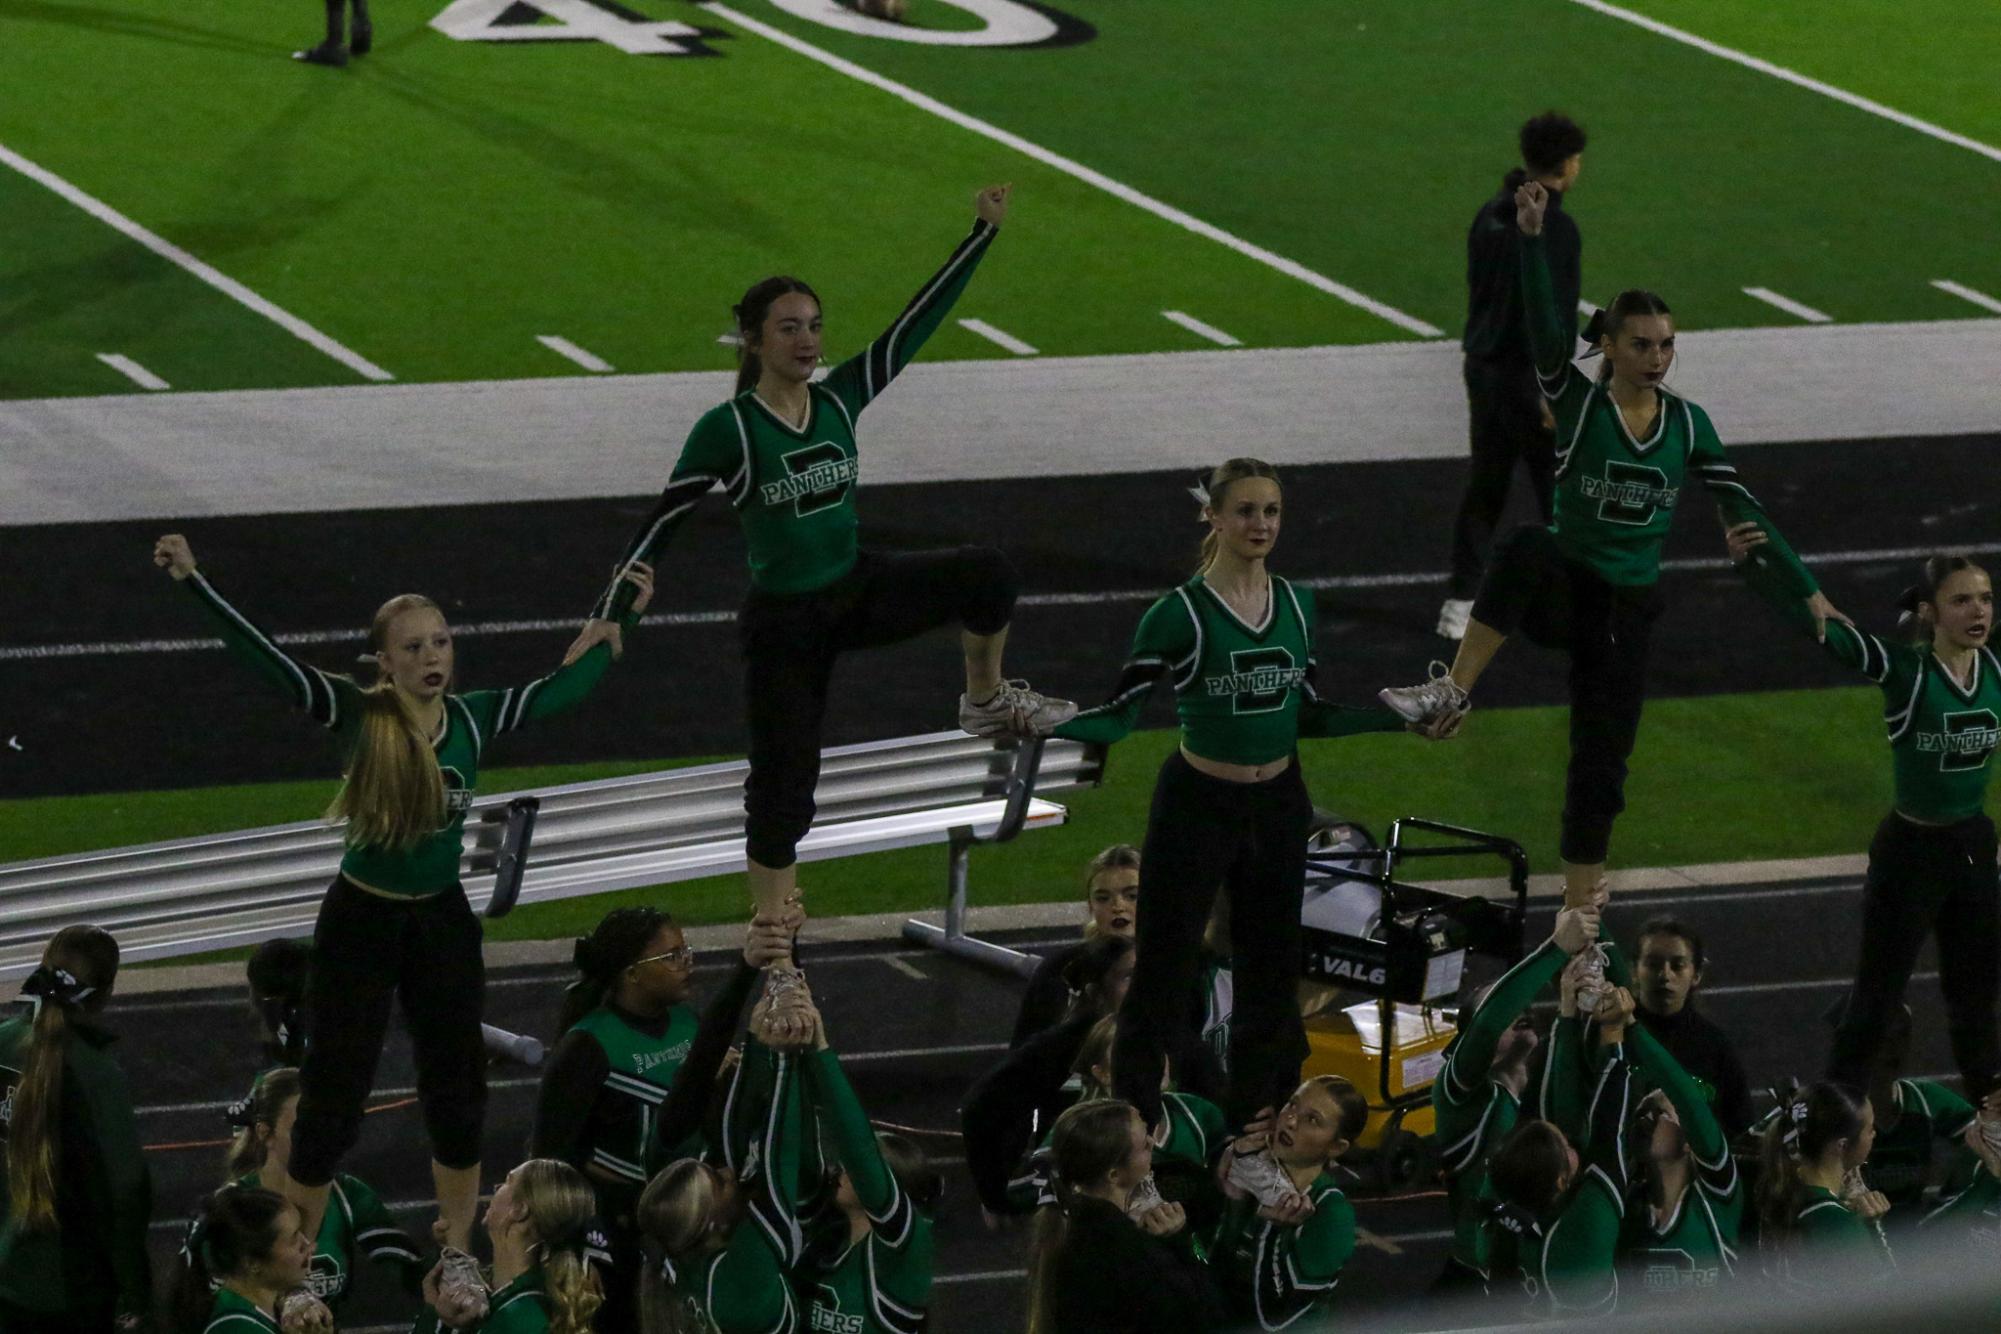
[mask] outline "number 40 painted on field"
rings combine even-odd
[[[678,21],[652,21],[609,0],[456,0],[430,21],[432,27],[458,40],[536,42],[569,40],[600,41],[630,54],[649,55],[713,54],[703,40],[715,34]]]

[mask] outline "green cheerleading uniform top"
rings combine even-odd
[[[226,1288],[219,1288],[213,1298],[208,1321],[203,1327],[203,1334],[279,1334],[280,1326],[272,1316],[246,1298]]]
[[[1515,1209],[1501,1209],[1494,1216],[1496,1281],[1504,1272],[1518,1280],[1533,1310],[1559,1318],[1612,1316],[1618,1309],[1620,1287],[1616,1260],[1629,1186],[1623,1151],[1625,1126],[1631,1109],[1631,1068],[1622,1045],[1606,1050],[1604,1063],[1589,1098],[1587,1138],[1577,1146],[1579,1161],[1577,1176],[1545,1214],[1531,1220]]]
[[[486,740],[575,706],[591,692],[612,660],[609,647],[600,643],[576,661],[522,687],[445,695],[444,731],[432,744],[444,781],[446,804],[438,829],[407,850],[349,845],[341,861],[340,874],[372,889],[399,896],[424,899],[459,883],[465,817],[475,796],[478,768]],[[218,627],[226,646],[261,675],[287,692],[295,705],[339,738],[343,751],[351,751],[358,738],[363,714],[363,689],[347,676],[327,673],[285,654],[273,638],[223,598],[198,569],[182,581]],[[625,617],[628,630],[636,617]]]
[[[711,489],[720,486],[739,513],[754,587],[777,595],[808,592],[829,586],[852,570],[858,555],[858,518],[853,494],[859,473],[855,420],[917,353],[952,308],[999,229],[979,220],[942,268],[930,278],[889,327],[860,352],[809,386],[807,419],[802,427],[783,418],[750,389],[704,414],[690,431],[664,491],[617,563],[621,574],[634,562],[653,562],[678,526]],[[592,616],[615,620],[632,603],[633,588],[616,576],[597,602]]]
[[[655,1124],[658,1113],[692,1047],[699,1022],[693,1007],[682,1003],[669,1009],[663,1032],[653,1034],[633,1026],[608,1005],[586,1014],[570,1031],[589,1035],[602,1049],[609,1067],[600,1087],[600,1111],[592,1119],[589,1163],[639,1188],[666,1164],[699,1151],[699,1135],[675,1145],[656,1144]]]
[[[1977,1164],[1975,1172],[1965,1185],[1947,1196],[1922,1220],[1921,1227],[1927,1238],[1935,1242],[1957,1235],[1977,1255],[1991,1263],[2001,1262],[2001,1180],[1983,1164]]]
[[[487,1316],[475,1325],[461,1328],[460,1334],[545,1334],[551,1327],[549,1302],[543,1273],[539,1267],[528,1270],[489,1296]],[[452,1327],[444,1326],[434,1312],[426,1309],[412,1325],[412,1334],[453,1334]]]
[[[1553,941],[1546,941],[1497,980],[1447,1049],[1445,1067],[1432,1084],[1436,1131],[1454,1233],[1451,1255],[1460,1264],[1485,1275],[1489,1267],[1489,1236],[1485,1226],[1486,1208],[1493,1198],[1487,1167],[1488,1156],[1515,1126],[1522,1112],[1517,1097],[1489,1075],[1500,1039],[1569,958]]]
[[[1710,491],[1729,523],[1757,520],[1770,537],[1766,550],[1790,579],[1794,598],[1804,599],[1818,590],[1815,581],[1774,527],[1765,509],[1740,481],[1706,412],[1667,388],[1658,389],[1658,416],[1647,440],[1635,439],[1609,395],[1609,385],[1587,376],[1573,365],[1574,319],[1557,309],[1542,237],[1521,236],[1521,275],[1530,337],[1542,390],[1556,417],[1557,464],[1551,531],[1561,552],[1615,586],[1647,586],[1658,581],[1661,551],[1677,500],[1691,471]]]
[[[1930,645],[1892,642],[1829,618],[1823,647],[1832,659],[1874,681],[1883,693],[1885,726],[1892,753],[1896,810],[1932,825],[1953,823],[1982,814],[1995,753],[2001,746],[2001,658],[1986,644],[1975,648],[1971,683],[1962,686],[1936,657]],[[1738,568],[1754,589],[1809,634],[1814,628],[1810,611],[1783,593],[1783,578],[1757,551]]]
[[[1267,609],[1262,625],[1246,625],[1199,574],[1156,601],[1142,618],[1130,653],[1110,698],[1055,729],[1056,737],[1109,745],[1131,733],[1147,696],[1162,679],[1173,680],[1183,746],[1191,753],[1219,763],[1262,765],[1290,756],[1299,737],[1330,737],[1362,732],[1402,730],[1403,720],[1385,707],[1356,708],[1321,702],[1312,684],[1317,665],[1313,650],[1314,605],[1312,593],[1279,576],[1269,575]]]
[[[1778,1242],[1774,1276],[1785,1285],[1818,1293],[1830,1285],[1851,1287],[1869,1279],[1884,1280],[1895,1274],[1895,1261],[1883,1230],[1843,1204],[1833,1193],[1820,1186],[1802,1185],[1799,1203],[1794,1213],[1791,1235]]]
[[[808,1330],[830,1334],[917,1334],[925,1328],[934,1268],[932,1221],[916,1208],[884,1161],[867,1116],[831,1049],[813,1053],[802,1062],[811,1103],[871,1225],[863,1239],[849,1244],[845,1220],[841,1220],[837,1252],[810,1258],[800,1273],[800,1287],[809,1294]]]
[[[692,1303],[717,1334],[794,1334],[802,1329],[802,1315],[786,1274],[803,1259],[804,1237],[798,1214],[804,1122],[796,1060],[791,1054],[775,1054],[754,1040],[747,1040],[723,1110],[723,1152],[750,1206],[722,1249],[669,1261],[663,1272],[676,1297]]]
[[[1220,1283],[1243,1314],[1255,1319],[1257,1329],[1270,1332],[1287,1328],[1309,1315],[1326,1316],[1343,1268],[1355,1250],[1357,1232],[1355,1211],[1333,1176],[1324,1169],[1305,1192],[1315,1211],[1301,1223],[1286,1225],[1258,1217],[1255,1198],[1231,1201],[1210,1252]]]
[[[1656,1220],[1644,1197],[1633,1202],[1623,1245],[1625,1263],[1643,1302],[1678,1301],[1706,1293],[1736,1273],[1738,1235],[1745,1206],[1745,1190],[1726,1136],[1703,1089],[1640,1022],[1627,1030],[1626,1041],[1640,1071],[1652,1077],[1675,1109],[1693,1161],[1692,1179],[1666,1220]]]
[[[354,1267],[358,1257],[396,1266],[405,1287],[414,1293],[421,1284],[426,1258],[407,1234],[399,1229],[375,1192],[361,1180],[349,1174],[337,1174],[331,1183],[328,1201],[316,1239],[305,1287],[330,1308],[335,1310],[351,1291]],[[259,1188],[259,1174],[251,1171],[233,1184],[247,1188]]]

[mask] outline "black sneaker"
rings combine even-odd
[[[293,58],[299,61],[333,67],[344,67],[348,60],[348,53],[345,47],[332,43],[324,42],[314,47],[293,53]]]
[[[367,55],[372,49],[372,39],[373,33],[372,24],[355,24],[350,37],[349,51],[352,56]]]

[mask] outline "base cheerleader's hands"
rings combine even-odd
[[[1602,927],[1601,910],[1597,905],[1561,909],[1557,914],[1552,939],[1566,954],[1577,955],[1598,940]]]
[[[594,617],[586,620],[577,636],[564,654],[561,665],[569,666],[600,643],[609,643],[614,661],[623,656],[622,629],[618,621]],[[643,612],[650,603],[654,590],[654,572],[651,566],[635,561],[623,567],[614,567],[614,575],[624,582],[630,582],[638,591],[630,608],[635,616]]]
[[[176,581],[183,581],[196,570],[196,563],[186,538],[180,534],[167,534],[157,539],[153,553],[153,561],[156,566],[166,569]]]
[[[279,1324],[282,1334],[331,1334],[335,1327],[331,1311],[320,1299],[304,1288],[299,1288],[288,1293],[278,1302]]]
[[[449,1297],[442,1291],[443,1260],[439,1260],[424,1277],[421,1287],[422,1299],[443,1326],[453,1329],[471,1329],[484,1318],[485,1302],[468,1300],[463,1294],[454,1294]]]
[[[1179,1231],[1186,1225],[1186,1213],[1182,1205],[1170,1202],[1163,1202],[1136,1216],[1134,1221],[1141,1230],[1151,1236],[1165,1238]]]
[[[1458,734],[1469,710],[1452,708],[1445,705],[1423,720],[1404,724],[1406,730],[1432,741],[1444,741],[1452,739]]]

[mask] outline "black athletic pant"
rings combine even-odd
[[[749,720],[749,773],[745,786],[747,849],[750,858],[771,869],[789,866],[814,817],[822,726],[832,670],[837,656],[845,651],[893,644],[956,621],[974,635],[994,635],[1008,626],[1018,588],[1016,574],[1004,554],[991,548],[969,546],[922,553],[861,553],[854,569],[830,586],[804,594],[782,595],[751,589],[738,622],[746,671],[745,692]]]
[[[1564,557],[1547,527],[1523,526],[1502,543],[1474,604],[1473,619],[1511,636],[1519,630],[1542,646],[1568,649],[1570,656],[1570,748],[1560,850],[1564,860],[1591,865],[1605,861],[1612,824],[1624,807],[1623,788],[1644,702],[1644,680],[1651,632],[1661,604],[1657,585],[1612,586],[1587,566]]]
[[[1871,843],[1864,895],[1860,958],[1845,1017],[1834,1038],[1827,1077],[1861,1090],[1868,1087],[1891,1011],[1900,1004],[1925,937],[1936,932],[1941,988],[1947,1005],[1949,1039],[1970,1100],[1977,1104],[2001,1079],[2001,1039],[1997,1039],[1996,1005],[2001,965],[2001,877],[1997,877],[1996,828],[1984,814],[1946,827],[1917,825],[1892,812],[1881,822]]]
[[[1174,1030],[1189,1023],[1188,997],[1200,970],[1201,939],[1219,886],[1229,895],[1234,999],[1230,1025],[1229,1092],[1225,1109],[1232,1125],[1243,1125],[1261,1107],[1282,1105],[1295,1089],[1308,1048],[1296,998],[1302,960],[1300,913],[1311,805],[1296,758],[1284,773],[1260,783],[1233,783],[1201,773],[1177,750],[1164,761],[1154,789],[1142,855],[1142,881],[1134,976],[1120,1013],[1112,1070],[1118,1095],[1138,1107],[1150,1126],[1158,1122],[1165,1053],[1175,1047]]]
[[[399,999],[413,1047],[419,1097],[436,1161],[451,1169],[475,1166],[481,1157],[486,1058],[480,1029],[484,982],[480,924],[458,884],[428,898],[392,899],[366,891],[337,876],[323,902],[316,924],[308,1007],[311,1039],[303,1067],[290,1175],[306,1187],[327,1185],[340,1159],[356,1141],[386,1032],[392,998]]]
[[[1505,510],[1517,459],[1527,466],[1542,523],[1551,522],[1556,447],[1552,430],[1544,423],[1543,403],[1532,363],[1486,360],[1468,356],[1462,361],[1469,413],[1470,472],[1453,531],[1450,597],[1470,600],[1478,589],[1497,526]]]

